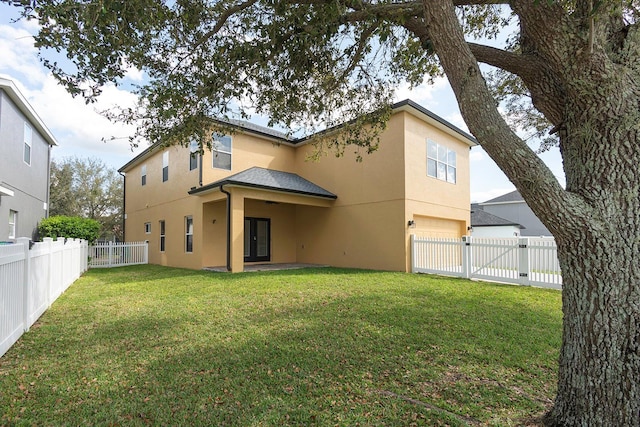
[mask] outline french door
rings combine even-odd
[[[256,218],[246,217],[244,220],[244,261],[247,262],[270,261],[270,219],[266,218]]]

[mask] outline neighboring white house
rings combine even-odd
[[[0,241],[12,241],[19,237],[34,238],[39,221],[48,216],[51,148],[58,143],[11,78],[0,75]]]
[[[550,232],[532,211],[518,191],[514,191],[476,205],[486,213],[494,215],[513,224],[517,224],[521,226],[521,236],[553,236]]]
[[[484,211],[478,204],[471,204],[471,236],[476,237],[517,237],[521,235],[521,231],[524,227],[519,224]]]

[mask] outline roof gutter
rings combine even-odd
[[[226,229],[226,268],[228,272],[231,272],[231,194],[224,189],[224,184],[220,184],[220,191],[226,195],[226,214],[227,218]]]

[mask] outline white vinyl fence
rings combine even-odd
[[[508,238],[482,238],[465,236],[460,239],[439,239],[422,237],[411,235],[412,257],[412,272],[417,273],[429,273],[526,285],[530,285],[558,289],[562,289],[562,277],[557,257],[557,250],[554,238],[534,237]]]
[[[134,242],[120,243],[109,242],[95,245],[89,246],[89,267],[94,268],[105,268],[132,265],[148,264],[148,242]]]
[[[50,238],[45,238],[43,242],[35,243],[30,247],[29,238],[19,238],[16,244],[0,245],[0,357],[15,343],[68,287],[87,270],[88,246],[86,241],[71,239],[54,241]]]

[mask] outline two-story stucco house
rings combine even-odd
[[[0,241],[12,241],[19,237],[34,237],[40,220],[48,215],[50,166],[51,148],[57,144],[54,137],[10,77],[0,76],[0,154],[0,216]]]
[[[342,158],[329,153],[316,162],[307,159],[314,148],[306,138],[293,140],[278,132],[246,123],[239,123],[231,135],[211,135],[216,140],[215,149],[194,157],[186,147],[150,147],[120,169],[125,175],[125,233],[127,241],[149,240],[149,258],[151,263],[197,269],[220,266],[239,273],[247,263],[303,263],[385,270],[410,271],[410,233],[459,238],[466,232],[470,220],[469,149],[476,143],[473,137],[409,100],[395,104],[386,130],[381,136],[379,149],[359,162],[349,149]]]

